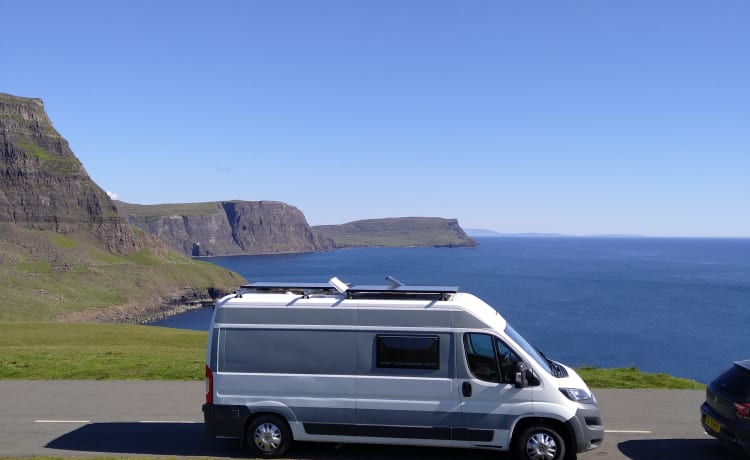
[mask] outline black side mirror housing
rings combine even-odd
[[[529,368],[523,361],[520,361],[515,364],[514,368],[515,380],[515,388],[524,388],[529,386],[529,376],[531,372]]]

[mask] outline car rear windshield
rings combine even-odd
[[[717,378],[716,382],[722,389],[739,397],[745,401],[750,401],[750,370],[749,370],[736,364],[729,369]]]

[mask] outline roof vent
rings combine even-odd
[[[390,282],[393,288],[397,288],[405,285],[404,284],[404,283],[396,279],[393,276],[389,275],[387,276],[386,276],[385,280]]]
[[[329,281],[329,284],[334,288],[341,294],[346,294],[346,293],[348,289],[348,285],[340,280],[336,277],[332,277]]]

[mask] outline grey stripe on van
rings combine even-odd
[[[513,422],[519,416],[503,414],[464,413],[460,411],[445,412],[405,410],[365,409],[355,409],[357,425],[383,426],[446,427],[462,427],[466,424],[471,429],[494,430],[509,430]],[[306,423],[318,423],[322,422],[335,423],[350,423],[352,410],[333,409],[316,407],[291,407],[300,422]]]
[[[350,436],[388,438],[421,439],[467,441],[487,443],[492,441],[494,434],[493,430],[481,430],[460,428],[442,427],[385,426],[377,425],[326,424],[322,423],[303,423],[306,432],[313,435]],[[498,448],[503,446],[493,446]]]
[[[494,430],[509,430],[515,417],[507,415],[465,414],[459,412],[450,412],[379,410],[356,410],[356,423],[352,425],[320,413],[321,409],[294,408],[307,434],[394,438],[458,440],[489,443],[493,440]],[[464,427],[464,418],[469,419],[468,427]]]

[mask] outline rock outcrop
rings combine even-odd
[[[152,205],[138,205],[118,202],[118,207],[130,223],[156,236],[187,255],[196,256],[212,256],[310,252],[326,250],[333,247],[331,242],[313,233],[302,212],[297,208],[281,202],[271,201],[227,201],[223,202]]]
[[[109,251],[128,254],[139,250],[143,244],[119,214],[107,194],[93,182],[70,148],[68,143],[53,127],[46,113],[41,99],[23,98],[0,93],[0,221],[15,224],[32,230],[50,230],[60,233],[90,233],[100,245]]]

